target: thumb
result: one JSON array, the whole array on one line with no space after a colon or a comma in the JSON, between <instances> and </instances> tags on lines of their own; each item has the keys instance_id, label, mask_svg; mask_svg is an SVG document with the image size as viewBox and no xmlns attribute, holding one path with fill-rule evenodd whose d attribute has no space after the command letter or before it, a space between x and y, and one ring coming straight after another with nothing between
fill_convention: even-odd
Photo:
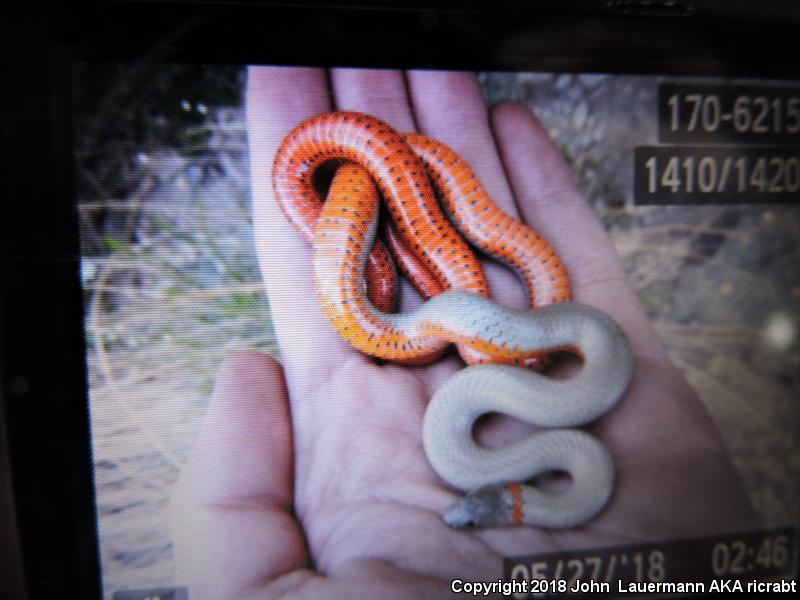
<instances>
[{"instance_id":1,"label":"thumb","mask_svg":"<svg viewBox=\"0 0 800 600\"><path fill-rule=\"evenodd\" d=\"M256 352L245 352L232 357L221 369L205 422L171 497L171 521L178 581L190 587L192 598L220 598L237 597L281 575L305 566L307 557L302 529L292 515L293 455L289 407L282 367L271 358Z\"/></svg>"}]
</instances>

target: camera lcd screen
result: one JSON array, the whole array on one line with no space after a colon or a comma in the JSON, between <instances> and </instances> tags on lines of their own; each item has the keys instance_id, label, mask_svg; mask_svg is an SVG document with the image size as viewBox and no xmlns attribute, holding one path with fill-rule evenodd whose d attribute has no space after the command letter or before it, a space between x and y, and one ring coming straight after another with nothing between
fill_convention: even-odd
<instances>
[{"instance_id":1,"label":"camera lcd screen","mask_svg":"<svg viewBox=\"0 0 800 600\"><path fill-rule=\"evenodd\" d=\"M505 72L81 62L74 69L75 170L98 542L105 599L194 598L212 590L223 598L251 588L315 590L308 568L341 585L470 592L480 581L521 598L538 590L552 593L594 582L606 597L630 584L704 584L696 593L727 579L745 586L793 579L798 501L798 303L800 299L800 84L790 80L534 71ZM504 481L504 461L537 460L533 446L509 458L503 453L545 433L588 431L610 457L611 483L580 447L515 484ZM454 453L456 465L441 470L502 487L494 502L507 514L484 527L471 512L455 528L441 516L465 492L431 465ZM465 394L464 418L444 415L445 434L425 424L432 397L458 373L476 369L487 394L507 396L494 404ZM498 370L528 375L545 398L531 398L484 366L465 368L463 356L484 363L519 337L532 348ZM594 339L575 322L606 323L596 312L547 312L550 304L590 306L621 329L633 352L628 361L604 328ZM374 234L386 248L397 235L428 270L421 275L396 259L367 258ZM623 389L599 415L548 418L561 397L590 411L614 385ZM435 237L424 229L426 198L464 241ZM399 180L410 170L434 191L410 208L399 199L417 184ZM486 294L458 281L463 265L482 264ZM463 447L473 437L497 467L486 476ZM536 495L565 521L528 524L538 511ZM525 261L544 261L531 276L509 256L526 243ZM513 413L518 403L540 406L543 423ZM568 503L605 493L586 517ZM486 304L510 307L484 322ZM578 333L552 348L562 326ZM528 326L543 329L544 342L530 337ZM412 132L434 139L428 151ZM593 381L580 377L601 360ZM336 189L338 207L322 210ZM422 300L445 293L452 303Z\"/></svg>"}]
</instances>

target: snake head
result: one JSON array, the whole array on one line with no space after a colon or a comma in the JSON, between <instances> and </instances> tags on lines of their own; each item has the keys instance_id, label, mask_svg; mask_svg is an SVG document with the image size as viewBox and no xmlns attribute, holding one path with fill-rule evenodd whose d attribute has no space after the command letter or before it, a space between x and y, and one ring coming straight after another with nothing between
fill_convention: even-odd
<instances>
[{"instance_id":1,"label":"snake head","mask_svg":"<svg viewBox=\"0 0 800 600\"><path fill-rule=\"evenodd\" d=\"M499 484L491 484L477 489L450 505L444 512L444 519L447 525L456 528L469 528L505 525L510 524L509 509L505 491L505 485Z\"/></svg>"}]
</instances>

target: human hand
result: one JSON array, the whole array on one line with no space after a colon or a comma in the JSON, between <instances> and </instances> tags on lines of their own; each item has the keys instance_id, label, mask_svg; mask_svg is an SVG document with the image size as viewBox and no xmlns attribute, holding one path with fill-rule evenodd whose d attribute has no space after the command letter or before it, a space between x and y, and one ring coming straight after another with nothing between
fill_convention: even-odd
<instances>
[{"instance_id":1,"label":"human hand","mask_svg":"<svg viewBox=\"0 0 800 600\"><path fill-rule=\"evenodd\" d=\"M256 352L237 355L221 370L206 421L173 496L173 521L179 579L191 585L192 597L253 598L311 594L327 597L421 597L445 595L451 579L496 580L502 575L502 557L747 529L756 521L714 425L695 393L671 364L626 278L608 237L589 205L577 190L567 164L528 109L508 103L487 111L474 76L462 73L333 70L329 78L319 69L251 68L248 83L248 110L256 242L284 366ZM607 509L580 529L551 531L528 527L464 532L445 527L440 513L456 496L429 468L421 443L423 414L433 392L460 367L452 356L425 368L378 364L349 347L326 321L318 305L311 274L311 250L285 220L273 198L271 164L283 136L305 118L336 109L358 110L382 118L399 131L419 130L450 145L470 164L495 201L510 214L532 225L557 248L569 273L575 300L604 310L624 328L636 353L635 379L615 409L588 428L609 448L617 468L616 488ZM509 306L525 306L523 287L508 270L489 262L485 267L496 299ZM530 428L498 417L481 430L480 439L490 445L506 443ZM404 285L401 304L405 311L421 302L413 290Z\"/></svg>"}]
</instances>

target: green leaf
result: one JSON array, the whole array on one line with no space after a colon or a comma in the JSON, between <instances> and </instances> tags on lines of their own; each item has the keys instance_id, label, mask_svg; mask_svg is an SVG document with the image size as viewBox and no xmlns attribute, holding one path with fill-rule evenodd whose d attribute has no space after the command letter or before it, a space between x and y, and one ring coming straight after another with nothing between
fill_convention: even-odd
<instances>
[{"instance_id":1,"label":"green leaf","mask_svg":"<svg viewBox=\"0 0 800 600\"><path fill-rule=\"evenodd\" d=\"M101 238L103 242L107 248L113 251L119 252L128 256L133 256L134 253L128 244L115 238L114 236L109 235L105 235Z\"/></svg>"}]
</instances>

